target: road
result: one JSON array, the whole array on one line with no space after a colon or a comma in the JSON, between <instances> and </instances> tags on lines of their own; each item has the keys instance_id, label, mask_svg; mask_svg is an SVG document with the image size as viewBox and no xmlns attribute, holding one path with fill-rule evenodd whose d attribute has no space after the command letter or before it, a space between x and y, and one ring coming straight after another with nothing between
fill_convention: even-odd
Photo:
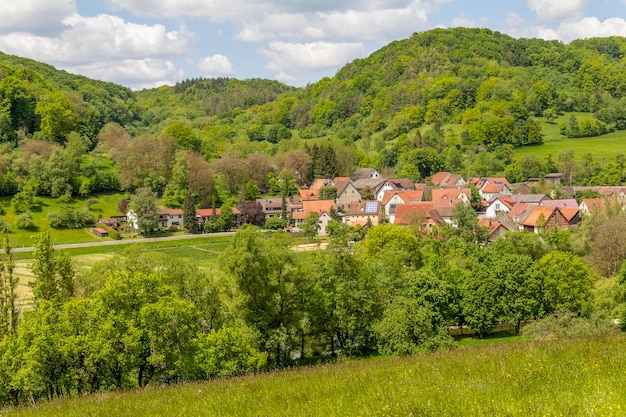
<instances>
[{"instance_id":1,"label":"road","mask_svg":"<svg viewBox=\"0 0 626 417\"><path fill-rule=\"evenodd\" d=\"M113 240L79 243L63 244L53 245L53 249L65 249L78 248L103 246L120 245L136 243L143 243L165 241L172 241L190 239L197 239L205 237L210 237L231 236L235 234L235 232L221 232L217 233L184 235L161 237L131 239ZM35 251L36 247L16 247L11 250L14 252L28 252Z\"/></svg>"}]
</instances>

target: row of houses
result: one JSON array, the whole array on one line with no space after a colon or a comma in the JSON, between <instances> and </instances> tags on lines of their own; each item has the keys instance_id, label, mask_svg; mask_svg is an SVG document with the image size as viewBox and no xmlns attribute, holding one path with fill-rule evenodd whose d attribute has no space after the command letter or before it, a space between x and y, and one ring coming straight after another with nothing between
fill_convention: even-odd
<instances>
[{"instance_id":1,"label":"row of houses","mask_svg":"<svg viewBox=\"0 0 626 417\"><path fill-rule=\"evenodd\" d=\"M179 208L167 209L162 206L158 206L158 228L163 229L168 229L174 227L183 227L183 210ZM129 224L133 229L138 230L137 214L131 209L124 215L100 219L99 223L117 230L124 223ZM196 209L196 220L200 226L211 219L211 217L220 216L220 208L210 209ZM232 211L235 223L242 223L242 212L237 208L233 206Z\"/></svg>"}]
</instances>

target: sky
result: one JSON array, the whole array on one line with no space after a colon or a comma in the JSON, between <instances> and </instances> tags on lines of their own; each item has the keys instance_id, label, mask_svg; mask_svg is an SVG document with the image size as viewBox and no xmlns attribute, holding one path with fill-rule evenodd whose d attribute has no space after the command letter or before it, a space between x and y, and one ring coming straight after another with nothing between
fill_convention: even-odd
<instances>
[{"instance_id":1,"label":"sky","mask_svg":"<svg viewBox=\"0 0 626 417\"><path fill-rule=\"evenodd\" d=\"M516 37L557 39L567 43L574 39L601 36L626 36L626 0L0 0L0 51L41 61L70 72L127 86L135 90L173 84L188 78L232 77L240 79L259 78L273 79L295 86L303 86L334 75L339 69L356 58L364 58L392 41L405 39L416 33L439 27L485 27Z\"/></svg>"}]
</instances>

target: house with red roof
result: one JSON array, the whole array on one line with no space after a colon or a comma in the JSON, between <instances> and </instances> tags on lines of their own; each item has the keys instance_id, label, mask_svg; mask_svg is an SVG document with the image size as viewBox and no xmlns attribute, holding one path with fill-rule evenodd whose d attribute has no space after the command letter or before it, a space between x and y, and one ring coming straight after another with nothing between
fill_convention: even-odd
<instances>
[{"instance_id":1,"label":"house with red roof","mask_svg":"<svg viewBox=\"0 0 626 417\"><path fill-rule=\"evenodd\" d=\"M350 226L355 226L359 225L364 226L368 224L375 226L382 222L383 214L382 203L377 200L368 200L351 203L347 213L342 216L342 221Z\"/></svg>"},{"instance_id":2,"label":"house with red roof","mask_svg":"<svg viewBox=\"0 0 626 417\"><path fill-rule=\"evenodd\" d=\"M509 196L505 195L499 195L491 198L488 202L488 204L485 210L485 218L494 218L501 212L509 213L518 202Z\"/></svg>"}]
</instances>

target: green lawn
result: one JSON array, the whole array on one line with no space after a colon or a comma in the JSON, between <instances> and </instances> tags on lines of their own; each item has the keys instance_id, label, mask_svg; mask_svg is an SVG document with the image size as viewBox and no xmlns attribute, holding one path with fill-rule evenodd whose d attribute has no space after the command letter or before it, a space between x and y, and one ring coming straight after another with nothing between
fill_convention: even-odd
<instances>
[{"instance_id":1,"label":"green lawn","mask_svg":"<svg viewBox=\"0 0 626 417\"><path fill-rule=\"evenodd\" d=\"M9 222L10 236L14 241L16 247L33 246L37 236L40 232L49 230L54 244L94 242L104 240L110 240L110 238L101 238L96 236L87 229L51 229L46 215L53 211L60 211L65 208L57 199L45 197L36 197L32 210L35 227L31 230L21 230L16 227L15 223L18 216L11 204L11 197L0 197L0 203L3 209L2 217ZM99 219L120 214L117 209L119 202L128 195L121 193L111 193L83 198L75 198L68 204L75 208L86 207L91 201L90 209Z\"/></svg>"},{"instance_id":2,"label":"green lawn","mask_svg":"<svg viewBox=\"0 0 626 417\"><path fill-rule=\"evenodd\" d=\"M608 337L557 341L491 344L405 358L377 357L214 381L168 387L153 386L145 389L118 393L112 392L3 411L2 417L53 416L296 416L609 416L626 416L626 352L623 348L626 338L622 334Z\"/></svg>"},{"instance_id":3,"label":"green lawn","mask_svg":"<svg viewBox=\"0 0 626 417\"><path fill-rule=\"evenodd\" d=\"M569 118L571 113L567 113L559 116L553 123L548 123L542 118L538 118L542 125L542 131L544 135L544 143L540 145L528 146L517 148L514 154L514 158L519 159L522 155L535 154L540 160L544 160L550 153L556 162L558 153L562 150L573 149L577 159L581 159L585 154L590 153L596 158L607 162L614 162L616 154L621 153L626 155L626 131L616 131L602 136L586 138L567 138L559 133L559 124L566 123ZM574 113L579 120L592 117L590 113Z\"/></svg>"}]
</instances>

